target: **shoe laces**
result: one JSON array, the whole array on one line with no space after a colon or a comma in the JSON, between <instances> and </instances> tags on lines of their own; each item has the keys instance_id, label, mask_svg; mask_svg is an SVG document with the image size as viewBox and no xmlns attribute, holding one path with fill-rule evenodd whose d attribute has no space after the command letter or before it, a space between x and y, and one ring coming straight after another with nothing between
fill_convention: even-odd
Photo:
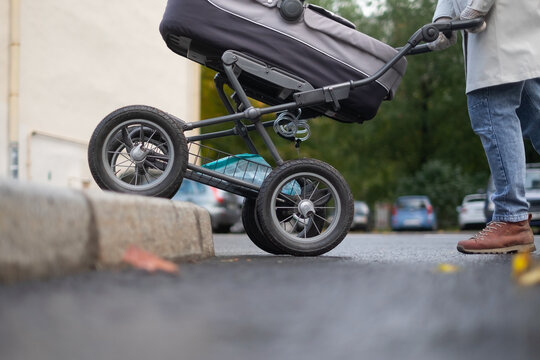
<instances>
[{"instance_id":1,"label":"shoe laces","mask_svg":"<svg viewBox=\"0 0 540 360\"><path fill-rule=\"evenodd\" d=\"M495 231L504 225L506 223L493 221L488 223L486 227L478 233L471 238L480 240L482 239L490 233L494 232Z\"/></svg>"}]
</instances>

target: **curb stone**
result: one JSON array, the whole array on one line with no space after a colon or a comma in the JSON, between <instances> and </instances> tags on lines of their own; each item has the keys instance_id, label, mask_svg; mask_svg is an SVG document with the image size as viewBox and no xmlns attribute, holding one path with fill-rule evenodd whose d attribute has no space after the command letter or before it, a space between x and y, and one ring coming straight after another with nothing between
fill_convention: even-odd
<instances>
[{"instance_id":1,"label":"curb stone","mask_svg":"<svg viewBox=\"0 0 540 360\"><path fill-rule=\"evenodd\" d=\"M214 252L210 219L207 211L193 204L162 199L128 195L101 191L85 191L0 179L0 282L11 282L57 276L99 268L115 267L121 264L123 253L127 246L133 244L164 258L174 260L197 260L213 256Z\"/></svg>"}]
</instances>

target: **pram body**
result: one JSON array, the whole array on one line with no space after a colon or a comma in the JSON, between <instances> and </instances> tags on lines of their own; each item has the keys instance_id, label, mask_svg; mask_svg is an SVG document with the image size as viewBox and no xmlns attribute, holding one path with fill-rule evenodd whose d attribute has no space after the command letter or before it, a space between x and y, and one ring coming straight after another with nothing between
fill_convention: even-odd
<instances>
[{"instance_id":1,"label":"pram body","mask_svg":"<svg viewBox=\"0 0 540 360\"><path fill-rule=\"evenodd\" d=\"M293 22L287 21L280 14L277 0L169 0L160 28L161 33L169 48L177 53L218 71L222 70L221 57L226 50L235 50L262 60L272 67L276 67L305 80L315 88L346 81L363 79L374 73L398 53L395 49L337 21L338 17L308 4L300 20ZM351 92L350 97L342 101L340 111L336 112L329 106L313 106L316 111L335 119L348 122L360 122L373 118L382 101L393 97L405 72L406 60L402 58L378 80ZM279 94L280 90L264 84L258 79L246 79L242 83L251 97L272 105L290 100L290 94Z\"/></svg>"},{"instance_id":2,"label":"pram body","mask_svg":"<svg viewBox=\"0 0 540 360\"><path fill-rule=\"evenodd\" d=\"M347 183L334 167L316 159L283 160L266 128L272 127L277 134L298 144L309 137L308 118L324 115L339 121L357 123L374 118L382 101L392 99L406 69L405 55L430 51L423 43L435 40L441 32L471 28L479 25L483 19L426 25L417 31L402 48L395 49L353 29L346 20L301 0L169 0L159 31L168 47L178 54L217 71L215 79L216 89L229 115L187 123L170 114L148 106L128 106L114 111L103 119L92 134L88 150L89 167L96 182L103 189L133 194L171 198L176 193L184 177L244 196L242 218L247 235L259 248L270 253L310 256L323 254L338 245L349 231L354 211L352 194ZM249 154L231 155L204 145L202 140L240 135L245 142ZM210 132L186 137L183 132L223 123L233 123L233 129ZM274 166L261 157L250 135L251 131L258 134L271 154ZM262 122L261 116L275 113L276 119ZM232 96L226 96L225 85L234 91ZM265 105L256 107L251 99L259 100Z\"/></svg>"}]
</instances>

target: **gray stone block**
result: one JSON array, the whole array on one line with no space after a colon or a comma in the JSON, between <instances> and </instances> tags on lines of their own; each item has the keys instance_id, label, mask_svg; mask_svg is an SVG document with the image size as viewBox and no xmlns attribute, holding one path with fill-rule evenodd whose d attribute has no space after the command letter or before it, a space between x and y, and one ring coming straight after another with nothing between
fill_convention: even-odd
<instances>
[{"instance_id":1,"label":"gray stone block","mask_svg":"<svg viewBox=\"0 0 540 360\"><path fill-rule=\"evenodd\" d=\"M98 233L99 264L103 266L116 265L120 263L125 249L132 244L136 245L159 256L170 259L201 258L213 255L213 246L209 215L206 211L192 204L175 202L165 199L132 196L108 192L89 192L87 195L95 216L96 226Z\"/></svg>"},{"instance_id":2,"label":"gray stone block","mask_svg":"<svg viewBox=\"0 0 540 360\"><path fill-rule=\"evenodd\" d=\"M92 268L97 260L96 236L92 215L88 208L88 201L81 192L49 186L32 185L13 181L0 181L0 281L13 281L65 274Z\"/></svg>"}]
</instances>

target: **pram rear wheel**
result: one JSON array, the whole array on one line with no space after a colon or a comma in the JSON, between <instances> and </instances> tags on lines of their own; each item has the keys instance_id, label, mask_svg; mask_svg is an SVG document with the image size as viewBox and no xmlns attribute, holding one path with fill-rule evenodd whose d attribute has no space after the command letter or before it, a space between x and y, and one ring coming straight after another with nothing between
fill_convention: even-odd
<instances>
[{"instance_id":1,"label":"pram rear wheel","mask_svg":"<svg viewBox=\"0 0 540 360\"><path fill-rule=\"evenodd\" d=\"M257 247L266 252L277 255L285 253L277 247L272 243L261 229L259 221L257 216L256 209L256 200L248 198L247 197L244 201L242 209L242 222L246 233L250 239Z\"/></svg>"},{"instance_id":2,"label":"pram rear wheel","mask_svg":"<svg viewBox=\"0 0 540 360\"><path fill-rule=\"evenodd\" d=\"M117 110L107 116L96 128L90 140L88 152L88 159L91 172L98 185L103 189L141 195L171 198L179 188L187 165L188 157L187 143L180 123L158 109L146 106L129 106Z\"/></svg>"},{"instance_id":3,"label":"pram rear wheel","mask_svg":"<svg viewBox=\"0 0 540 360\"><path fill-rule=\"evenodd\" d=\"M298 256L313 256L320 255L329 251L335 247L344 239L350 228L354 212L353 199L349 186L337 170L324 162L313 159L302 159L289 161L274 169L265 180L261 187L257 201L257 212L262 230L274 245L288 254Z\"/></svg>"}]
</instances>

